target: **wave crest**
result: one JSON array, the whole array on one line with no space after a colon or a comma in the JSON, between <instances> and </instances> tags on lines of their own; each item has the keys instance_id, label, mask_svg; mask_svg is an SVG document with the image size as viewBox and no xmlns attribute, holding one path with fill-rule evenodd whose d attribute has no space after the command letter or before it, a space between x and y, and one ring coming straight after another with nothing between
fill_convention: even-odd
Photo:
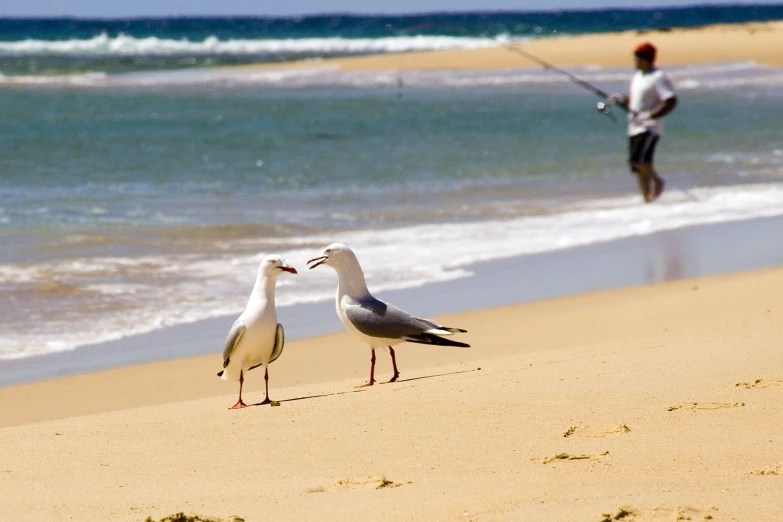
<instances>
[{"instance_id":1,"label":"wave crest","mask_svg":"<svg viewBox=\"0 0 783 522\"><path fill-rule=\"evenodd\" d=\"M378 38L343 38L339 37L321 38L255 39L220 39L215 36L209 36L200 41L185 39L169 39L154 37L137 38L123 34L112 37L104 33L88 39L52 40L31 39L0 42L0 56L32 56L36 55L85 56L137 56L222 55L310 54L314 55L353 54L482 48L494 45L506 37L488 38L441 36L405 36Z\"/></svg>"}]
</instances>

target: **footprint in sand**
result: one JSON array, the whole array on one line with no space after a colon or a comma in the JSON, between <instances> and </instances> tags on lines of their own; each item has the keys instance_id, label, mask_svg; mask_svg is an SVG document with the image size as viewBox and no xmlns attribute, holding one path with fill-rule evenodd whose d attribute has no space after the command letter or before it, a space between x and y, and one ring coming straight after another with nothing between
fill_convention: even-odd
<instances>
[{"instance_id":1,"label":"footprint in sand","mask_svg":"<svg viewBox=\"0 0 783 522\"><path fill-rule=\"evenodd\" d=\"M245 519L239 516L234 515L228 518L218 518L204 517L197 515L190 515L183 512L180 512L163 518L158 522L245 522ZM155 522L155 520L151 517L147 517L146 522Z\"/></svg>"},{"instance_id":2,"label":"footprint in sand","mask_svg":"<svg viewBox=\"0 0 783 522\"><path fill-rule=\"evenodd\" d=\"M684 402L679 405L667 407L667 411L684 410L711 410L731 408L746 406L744 402Z\"/></svg>"},{"instance_id":3,"label":"footprint in sand","mask_svg":"<svg viewBox=\"0 0 783 522\"><path fill-rule=\"evenodd\" d=\"M618 426L611 428L594 428L590 426L572 426L562 434L566 438L572 437L601 438L624 434L630 432L631 430L624 422Z\"/></svg>"},{"instance_id":4,"label":"footprint in sand","mask_svg":"<svg viewBox=\"0 0 783 522\"><path fill-rule=\"evenodd\" d=\"M609 451L605 451L597 456L592 455L580 454L559 453L550 457L546 457L540 460L544 464L548 464L553 462L562 461L598 460L601 460L609 455ZM531 461L538 461L538 458L532 458Z\"/></svg>"},{"instance_id":5,"label":"footprint in sand","mask_svg":"<svg viewBox=\"0 0 783 522\"><path fill-rule=\"evenodd\" d=\"M783 475L783 463L779 462L771 465L763 469L755 469L748 473L751 475Z\"/></svg>"},{"instance_id":6,"label":"footprint in sand","mask_svg":"<svg viewBox=\"0 0 783 522\"><path fill-rule=\"evenodd\" d=\"M620 520L633 520L634 515L637 513L633 508L627 507L620 507L616 513L603 513L600 522L612 522Z\"/></svg>"},{"instance_id":7,"label":"footprint in sand","mask_svg":"<svg viewBox=\"0 0 783 522\"><path fill-rule=\"evenodd\" d=\"M369 477L365 479L346 479L340 480L334 484L334 490L343 491L347 491L363 489L383 489L400 487L405 484L412 484L411 480L405 483L401 482L397 482L388 479L384 476L380 477ZM325 492L326 488L320 487L308 489L307 492L313 493L320 492Z\"/></svg>"},{"instance_id":8,"label":"footprint in sand","mask_svg":"<svg viewBox=\"0 0 783 522\"><path fill-rule=\"evenodd\" d=\"M668 507L657 507L649 509L641 509L625 506L620 508L614 513L603 513L600 522L614 522L618 521L627 522L653 522L699 520L714 520L713 513L719 511L714 507L701 510L690 506L680 506L672 508Z\"/></svg>"},{"instance_id":9,"label":"footprint in sand","mask_svg":"<svg viewBox=\"0 0 783 522\"><path fill-rule=\"evenodd\" d=\"M735 384L735 387L741 387L747 389L767 388L772 387L779 386L783 386L783 380L769 380L757 379L752 382L740 382Z\"/></svg>"}]
</instances>

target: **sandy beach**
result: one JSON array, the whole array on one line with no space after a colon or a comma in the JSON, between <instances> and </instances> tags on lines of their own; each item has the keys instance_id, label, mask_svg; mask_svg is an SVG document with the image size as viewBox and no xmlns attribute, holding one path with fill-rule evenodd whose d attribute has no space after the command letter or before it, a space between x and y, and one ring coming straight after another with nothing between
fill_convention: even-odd
<instances>
[{"instance_id":1,"label":"sandy beach","mask_svg":"<svg viewBox=\"0 0 783 522\"><path fill-rule=\"evenodd\" d=\"M231 411L238 385L219 380L221 339L205 336L197 341L215 350L211 355L132 366L0 388L0 485L3 520L159 520L179 512L216 520L396 520L675 521L679 520L776 521L783 519L783 407L783 267L652 284L438 316L443 323L467 329L468 350L404 344L397 349L401 381L357 390L369 372L369 348L344 333L288 341L282 357L270 367L270 396L281 404ZM645 39L659 46L661 66L748 60L783 68L783 22L637 34L627 33L549 39L525 44L527 50L558 65L630 66L630 48ZM500 47L485 50L362 57L328 61L344 70L536 67ZM263 374L254 370L245 381L246 403L263 400ZM376 375L383 380L392 374L389 355L379 352ZM696 265L706 250L686 252L666 258L687 257ZM610 271L623 269L604 262L591 269ZM263 67L313 67L311 62ZM333 314L332 302L317 304Z\"/></svg>"},{"instance_id":2,"label":"sandy beach","mask_svg":"<svg viewBox=\"0 0 783 522\"><path fill-rule=\"evenodd\" d=\"M783 268L599 293L457 315L442 319L469 329L470 350L400 347L401 382L357 391L354 387L366 378L368 350L342 334L292 343L272 369L273 396L282 406L226 410L235 398L235 387L213 378L220 356L150 365L0 390L3 407L0 470L5 516L10 520L129 520L158 519L180 511L219 518L236 515L248 520L277 519L602 520L626 511L635 514L627 520L779 520L783 513L779 481L783 468L783 440L780 436L783 356L780 352ZM47 409L50 416L94 414L28 425L29 412ZM263 399L260 375L248 377L247 400ZM280 388L286 374L296 373L301 385ZM380 377L390 372L388 356L380 354ZM156 395L162 385L172 390L164 405Z\"/></svg>"}]
</instances>

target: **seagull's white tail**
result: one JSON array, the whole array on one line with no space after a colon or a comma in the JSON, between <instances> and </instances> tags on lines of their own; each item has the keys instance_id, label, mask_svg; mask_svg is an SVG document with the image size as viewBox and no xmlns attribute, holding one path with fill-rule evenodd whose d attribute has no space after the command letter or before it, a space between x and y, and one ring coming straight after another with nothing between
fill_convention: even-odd
<instances>
[{"instance_id":1,"label":"seagull's white tail","mask_svg":"<svg viewBox=\"0 0 783 522\"><path fill-rule=\"evenodd\" d=\"M467 331L463 329L438 326L440 327L430 329L425 331L424 333L438 335L452 335L458 333L467 333Z\"/></svg>"},{"instance_id":2,"label":"seagull's white tail","mask_svg":"<svg viewBox=\"0 0 783 522\"><path fill-rule=\"evenodd\" d=\"M229 364L226 368L217 374L222 379L228 381L239 381L240 377L241 369L241 365L237 364Z\"/></svg>"}]
</instances>

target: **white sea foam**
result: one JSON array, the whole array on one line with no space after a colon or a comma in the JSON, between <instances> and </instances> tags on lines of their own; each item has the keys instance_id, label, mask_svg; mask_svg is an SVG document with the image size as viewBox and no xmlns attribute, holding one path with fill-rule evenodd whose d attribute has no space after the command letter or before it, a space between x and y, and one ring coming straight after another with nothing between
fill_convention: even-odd
<instances>
[{"instance_id":1,"label":"white sea foam","mask_svg":"<svg viewBox=\"0 0 783 522\"><path fill-rule=\"evenodd\" d=\"M254 85L276 87L346 86L363 87L395 87L401 84L407 87L445 87L462 88L485 87L566 85L571 81L568 77L545 69L532 68L479 71L465 70L402 71L394 69L375 71L342 71L335 66L323 64L318 60L311 60L307 66L270 69L238 68L204 68L113 74L97 72L63 75L30 75L0 76L0 85L21 85L107 87L151 87L216 85L231 86ZM749 62L730 62L708 66L683 66L667 68L680 90L708 89L721 89L752 86L767 87L783 85L783 71ZM629 69L605 69L595 66L580 66L566 69L586 81L607 88L625 88L630 76ZM486 45L496 45L494 41L488 40Z\"/></svg>"},{"instance_id":2,"label":"white sea foam","mask_svg":"<svg viewBox=\"0 0 783 522\"><path fill-rule=\"evenodd\" d=\"M102 72L91 72L86 73L63 75L13 75L7 76L0 73L0 85L7 85L11 86L15 85L46 86L83 86L106 85L110 76Z\"/></svg>"},{"instance_id":3,"label":"white sea foam","mask_svg":"<svg viewBox=\"0 0 783 522\"><path fill-rule=\"evenodd\" d=\"M0 56L50 55L75 56L165 56L190 55L228 55L303 54L324 56L349 53L375 53L462 49L471 49L496 45L498 40L491 38L436 36L402 36L379 38L343 38L339 37L323 38L257 39L220 39L212 35L200 41L184 39L167 39L154 37L138 38L122 34L112 37L105 33L88 39L75 39L58 41L30 39L0 42Z\"/></svg>"},{"instance_id":4,"label":"white sea foam","mask_svg":"<svg viewBox=\"0 0 783 522\"><path fill-rule=\"evenodd\" d=\"M366 271L368 282L374 291L408 288L470 276L473 263L564 249L690 226L783 215L783 182L729 187L694 188L686 192L670 190L654 205L640 205L637 197L625 197L577 203L559 213L471 223L418 225L380 231L366 230L256 241L256 255L232 255L231 250L205 255L173 255L136 258L97 258L21 265L0 265L0 284L9 287L53 281L85 281L84 285L64 288L79 292L84 304L75 303L74 310L40 310L37 319L18 329L6 330L0 344L0 359L12 359L73 349L81 345L110 340L211 317L236 314L241 310L252 285L260 257L273 249L299 268L331 241L345 242L355 248ZM277 303L282 306L332 299L334 292L334 274L329 271L301 271L297 277L283 277ZM407 249L404 258L397 255L402 244Z\"/></svg>"}]
</instances>

